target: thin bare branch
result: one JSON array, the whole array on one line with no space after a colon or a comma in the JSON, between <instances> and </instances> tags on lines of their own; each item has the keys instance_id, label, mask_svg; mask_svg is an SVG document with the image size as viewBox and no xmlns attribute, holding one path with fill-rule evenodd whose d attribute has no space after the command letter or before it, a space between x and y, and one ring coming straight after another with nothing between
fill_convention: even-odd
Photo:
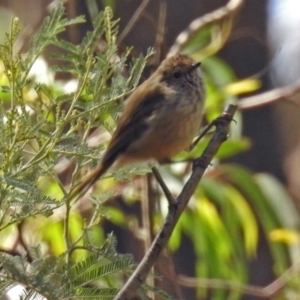
<instances>
[{"instance_id":1,"label":"thin bare branch","mask_svg":"<svg viewBox=\"0 0 300 300\"><path fill-rule=\"evenodd\" d=\"M244 1L245 0L230 0L226 5L212 12L200 17L196 19L190 24L188 28L179 34L174 44L169 51L168 56L176 55L181 52L181 51L190 39L194 32L198 31L205 27L217 22L220 22L225 19L234 17L237 12L241 7Z\"/></svg>"},{"instance_id":2,"label":"thin bare branch","mask_svg":"<svg viewBox=\"0 0 300 300\"><path fill-rule=\"evenodd\" d=\"M157 30L156 39L154 45L155 53L153 59L153 63L154 65L158 65L160 61L161 57L162 44L163 44L166 28L167 5L166 0L161 0L159 3L159 15L158 19Z\"/></svg>"},{"instance_id":3,"label":"thin bare branch","mask_svg":"<svg viewBox=\"0 0 300 300\"><path fill-rule=\"evenodd\" d=\"M145 255L151 245L153 238L154 235L153 230L153 223L152 219L153 213L153 192L151 182L152 173L149 173L143 178L142 185L143 194L141 204L142 231L144 232L143 237ZM155 280L153 276L149 276L147 279L147 284L151 286L155 286ZM149 297L154 300L155 296L154 294L151 290Z\"/></svg>"},{"instance_id":4,"label":"thin bare branch","mask_svg":"<svg viewBox=\"0 0 300 300\"><path fill-rule=\"evenodd\" d=\"M214 279L198 278L188 277L180 274L177 278L177 282L181 285L188 287L195 288L199 288L222 289L241 292L241 293L268 299L274 296L282 290L282 289L293 276L299 272L300 266L300 261L298 261L293 265L282 275L270 284L264 287L255 286L246 284L244 285L230 280Z\"/></svg>"},{"instance_id":5,"label":"thin bare branch","mask_svg":"<svg viewBox=\"0 0 300 300\"><path fill-rule=\"evenodd\" d=\"M152 172L156 180L159 184L165 195L169 203L169 206L175 204L173 203L177 203L176 202L173 196L163 180L163 179L160 174L156 167L152 167Z\"/></svg>"},{"instance_id":6,"label":"thin bare branch","mask_svg":"<svg viewBox=\"0 0 300 300\"><path fill-rule=\"evenodd\" d=\"M250 109L267 105L271 103L283 100L287 100L296 105L299 107L300 103L297 102L293 100L293 97L300 93L300 80L299 80L294 84L272 90L264 93L259 94L254 96L243 98L238 102L238 107L243 110Z\"/></svg>"},{"instance_id":7,"label":"thin bare branch","mask_svg":"<svg viewBox=\"0 0 300 300\"><path fill-rule=\"evenodd\" d=\"M138 20L141 15L150 1L151 0L143 0L139 7L137 9L129 22L124 29L120 34L118 39L118 43L119 45L122 41L130 31L135 24Z\"/></svg>"}]
</instances>

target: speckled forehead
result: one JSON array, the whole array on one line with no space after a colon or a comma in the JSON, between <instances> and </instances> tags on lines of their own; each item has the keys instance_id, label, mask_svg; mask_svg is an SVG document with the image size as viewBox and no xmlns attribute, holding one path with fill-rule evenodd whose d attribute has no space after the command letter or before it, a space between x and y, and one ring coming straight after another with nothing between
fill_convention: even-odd
<instances>
[{"instance_id":1,"label":"speckled forehead","mask_svg":"<svg viewBox=\"0 0 300 300\"><path fill-rule=\"evenodd\" d=\"M188 56L184 55L180 55L176 56L170 57L165 60L164 60L159 69L163 69L164 72L162 73L167 73L170 71L178 70L179 69L183 70L187 69L196 62Z\"/></svg>"},{"instance_id":2,"label":"speckled forehead","mask_svg":"<svg viewBox=\"0 0 300 300\"><path fill-rule=\"evenodd\" d=\"M183 55L179 55L177 56L169 57L169 58L165 60L165 68L183 67L187 66L191 66L194 62L189 56Z\"/></svg>"}]
</instances>

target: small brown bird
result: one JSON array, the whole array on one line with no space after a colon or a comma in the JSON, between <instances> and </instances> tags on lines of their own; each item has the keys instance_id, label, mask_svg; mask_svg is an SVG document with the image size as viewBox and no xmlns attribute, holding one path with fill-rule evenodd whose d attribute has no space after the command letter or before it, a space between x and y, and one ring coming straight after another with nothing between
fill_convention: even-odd
<instances>
[{"instance_id":1,"label":"small brown bird","mask_svg":"<svg viewBox=\"0 0 300 300\"><path fill-rule=\"evenodd\" d=\"M98 167L90 172L79 185L74 188L70 195L70 199L77 197L83 196L96 181L113 165L117 168L142 161L148 161L153 160L161 163L168 160L172 157L190 146L201 125L205 95L204 85L199 63L196 62L188 56L184 55L177 55L165 59L154 73L146 81L142 83L128 99L125 103L124 111L107 149L104 154Z\"/></svg>"}]
</instances>

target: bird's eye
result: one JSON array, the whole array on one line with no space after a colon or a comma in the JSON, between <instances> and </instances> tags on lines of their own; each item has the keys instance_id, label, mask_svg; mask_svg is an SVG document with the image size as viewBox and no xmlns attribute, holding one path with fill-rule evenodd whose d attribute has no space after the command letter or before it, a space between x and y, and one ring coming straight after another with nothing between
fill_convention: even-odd
<instances>
[{"instance_id":1,"label":"bird's eye","mask_svg":"<svg viewBox=\"0 0 300 300\"><path fill-rule=\"evenodd\" d=\"M176 79L181 77L182 76L181 72L174 72L173 75L174 79L175 77Z\"/></svg>"}]
</instances>

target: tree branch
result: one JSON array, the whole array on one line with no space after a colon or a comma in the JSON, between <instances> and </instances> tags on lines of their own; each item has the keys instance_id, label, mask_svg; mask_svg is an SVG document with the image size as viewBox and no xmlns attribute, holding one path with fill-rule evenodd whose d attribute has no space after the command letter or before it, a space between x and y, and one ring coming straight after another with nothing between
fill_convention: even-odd
<instances>
[{"instance_id":1,"label":"tree branch","mask_svg":"<svg viewBox=\"0 0 300 300\"><path fill-rule=\"evenodd\" d=\"M221 289L241 292L241 293L245 294L269 299L279 293L290 280L299 272L300 266L300 262L299 260L294 264L284 273L274 281L268 285L263 287L245 284L244 285L230 280L214 279L198 278L188 277L180 274L177 278L177 282L181 285L194 288L196 287L200 288Z\"/></svg>"},{"instance_id":2,"label":"tree branch","mask_svg":"<svg viewBox=\"0 0 300 300\"><path fill-rule=\"evenodd\" d=\"M163 179L160 174L156 167L152 167L152 172L156 180L160 186L164 193L169 203L169 207L170 206L175 203L176 203L176 201L173 196L172 194L163 180Z\"/></svg>"},{"instance_id":3,"label":"tree branch","mask_svg":"<svg viewBox=\"0 0 300 300\"><path fill-rule=\"evenodd\" d=\"M190 40L194 33L199 31L204 28L210 25L224 21L226 19L234 17L244 2L244 0L229 0L227 4L217 9L212 12L198 18L193 21L188 27L188 28L179 34L174 44L169 51L168 56L176 55L181 52L181 51Z\"/></svg>"},{"instance_id":4,"label":"tree branch","mask_svg":"<svg viewBox=\"0 0 300 300\"><path fill-rule=\"evenodd\" d=\"M238 107L243 110L250 109L257 107L264 106L268 104L282 100L288 100L292 103L298 106L299 109L300 104L292 99L292 98L300 93L300 81L299 79L296 83L283 87L271 90L254 96L246 97L242 99L238 102Z\"/></svg>"},{"instance_id":5,"label":"tree branch","mask_svg":"<svg viewBox=\"0 0 300 300\"><path fill-rule=\"evenodd\" d=\"M177 201L169 206L169 211L165 221L153 242L150 248L136 269L123 287L119 292L115 298L115 300L119 300L132 299L140 285L145 281L151 269L157 260L160 254L166 246L171 235L182 213L187 205L206 169L221 145L227 138L229 124L232 120L237 107L234 105L229 105L215 122L216 129L208 145L201 156L201 157L195 160L192 174L177 199Z\"/></svg>"},{"instance_id":6,"label":"tree branch","mask_svg":"<svg viewBox=\"0 0 300 300\"><path fill-rule=\"evenodd\" d=\"M123 40L133 27L134 25L138 20L141 15L144 11L146 7L149 3L150 0L143 0L139 7L138 7L136 11L132 17L129 22L124 29L120 34L118 40L118 44L120 44L122 40Z\"/></svg>"}]
</instances>

